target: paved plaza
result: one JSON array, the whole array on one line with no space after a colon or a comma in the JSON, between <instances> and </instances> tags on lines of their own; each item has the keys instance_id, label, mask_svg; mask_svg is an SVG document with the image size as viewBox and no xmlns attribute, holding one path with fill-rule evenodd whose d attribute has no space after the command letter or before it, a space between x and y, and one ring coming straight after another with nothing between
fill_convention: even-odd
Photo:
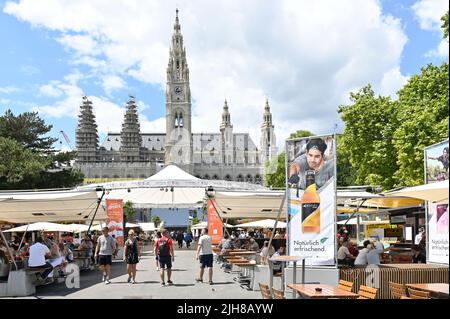
<instances>
[{"instance_id":1,"label":"paved plaza","mask_svg":"<svg viewBox=\"0 0 450 319\"><path fill-rule=\"evenodd\" d=\"M175 250L175 261L173 265L172 281L175 285L162 287L160 283L159 273L156 269L154 254L148 251L143 253L141 260L137 267L136 284L127 283L126 264L121 261L113 262L112 269L111 284L107 285L101 282L102 273L98 270L87 270L81 272L79 289L68 289L65 283L58 283L37 287L35 296L31 296L26 298L38 298L46 299L50 298L103 299L115 298L120 299L244 299L262 299L259 291L249 291L240 287L233 279L235 275L226 273L221 269L219 264L214 263L214 273L213 277L214 285L210 285L206 283L196 283L195 279L198 274L198 263L195 259L195 251L192 247L191 250ZM207 271L205 271L204 282L208 281Z\"/></svg>"}]
</instances>

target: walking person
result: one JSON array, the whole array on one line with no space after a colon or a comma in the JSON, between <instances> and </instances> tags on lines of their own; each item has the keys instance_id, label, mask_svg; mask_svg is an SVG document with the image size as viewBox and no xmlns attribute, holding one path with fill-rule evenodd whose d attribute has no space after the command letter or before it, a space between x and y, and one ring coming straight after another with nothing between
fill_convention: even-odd
<instances>
[{"instance_id":1,"label":"walking person","mask_svg":"<svg viewBox=\"0 0 450 319\"><path fill-rule=\"evenodd\" d=\"M102 230L102 235L98 237L95 255L98 259L99 267L103 273L102 280L106 284L110 284L110 276L112 260L112 256L116 254L116 243L113 237L109 233L109 228L105 226Z\"/></svg>"},{"instance_id":2,"label":"walking person","mask_svg":"<svg viewBox=\"0 0 450 319\"><path fill-rule=\"evenodd\" d=\"M180 231L178 231L176 235L176 239L178 243L178 248L181 249L183 248L183 238L184 240L183 233Z\"/></svg>"},{"instance_id":3,"label":"walking person","mask_svg":"<svg viewBox=\"0 0 450 319\"><path fill-rule=\"evenodd\" d=\"M213 271L213 259L212 242L212 238L208 235L208 231L205 227L202 231L201 235L199 239L198 244L196 255L196 259L200 261L200 270L199 277L195 279L198 282L203 282L204 267L210 268L208 273L209 277L209 284L212 285L213 283L212 279Z\"/></svg>"},{"instance_id":4,"label":"walking person","mask_svg":"<svg viewBox=\"0 0 450 319\"><path fill-rule=\"evenodd\" d=\"M155 254L158 258L160 267L160 271L161 285L165 286L164 270L167 269L167 282L169 285L173 285L173 282L171 280L171 273L172 263L174 260L174 255L173 244L171 239L169 239L169 233L166 229L162 234L162 237L156 242L155 249Z\"/></svg>"},{"instance_id":5,"label":"walking person","mask_svg":"<svg viewBox=\"0 0 450 319\"><path fill-rule=\"evenodd\" d=\"M153 249L155 250L156 248L157 243L162 236L162 235L160 231L158 231L155 236L154 239L154 245ZM158 271L160 270L159 266L160 266L159 262L159 258L155 251L156 271L157 270Z\"/></svg>"},{"instance_id":6,"label":"walking person","mask_svg":"<svg viewBox=\"0 0 450 319\"><path fill-rule=\"evenodd\" d=\"M135 278L136 280L136 267L138 262L141 255L141 251L140 246L138 243L137 237L135 234L134 230L130 229L128 233L128 238L125 243L124 252L124 258L123 258L126 262L127 266L128 278L127 282L131 282L132 284L136 284Z\"/></svg>"},{"instance_id":7,"label":"walking person","mask_svg":"<svg viewBox=\"0 0 450 319\"><path fill-rule=\"evenodd\" d=\"M187 250L188 249L190 249L190 245L192 241L192 236L190 232L188 233L186 233L185 237L184 235L184 240L186 243Z\"/></svg>"}]
</instances>

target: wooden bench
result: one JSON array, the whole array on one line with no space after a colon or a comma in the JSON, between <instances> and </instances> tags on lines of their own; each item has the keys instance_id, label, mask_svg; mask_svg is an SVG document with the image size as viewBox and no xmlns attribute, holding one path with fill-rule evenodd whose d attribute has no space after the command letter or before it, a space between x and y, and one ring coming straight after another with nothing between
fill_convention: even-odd
<instances>
[{"instance_id":1,"label":"wooden bench","mask_svg":"<svg viewBox=\"0 0 450 319\"><path fill-rule=\"evenodd\" d=\"M352 292L353 282L348 281L344 280L340 279L342 280L339 280L338 288L345 290L349 292Z\"/></svg>"},{"instance_id":2,"label":"wooden bench","mask_svg":"<svg viewBox=\"0 0 450 319\"><path fill-rule=\"evenodd\" d=\"M376 295L378 290L377 288L373 288L362 285L361 285L358 292L359 298L357 299L376 299Z\"/></svg>"}]
</instances>

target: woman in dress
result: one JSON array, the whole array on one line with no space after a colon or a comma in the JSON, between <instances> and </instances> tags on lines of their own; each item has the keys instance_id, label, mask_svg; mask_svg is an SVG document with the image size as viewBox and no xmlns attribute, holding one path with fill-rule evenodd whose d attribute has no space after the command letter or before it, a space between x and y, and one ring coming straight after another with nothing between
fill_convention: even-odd
<instances>
[{"instance_id":1,"label":"woman in dress","mask_svg":"<svg viewBox=\"0 0 450 319\"><path fill-rule=\"evenodd\" d=\"M134 230L131 229L128 233L128 238L125 243L124 254L124 259L127 264L128 279L127 281L133 283L131 284L136 284L135 278L136 280L136 267L138 262L141 255L140 247L136 236Z\"/></svg>"}]
</instances>

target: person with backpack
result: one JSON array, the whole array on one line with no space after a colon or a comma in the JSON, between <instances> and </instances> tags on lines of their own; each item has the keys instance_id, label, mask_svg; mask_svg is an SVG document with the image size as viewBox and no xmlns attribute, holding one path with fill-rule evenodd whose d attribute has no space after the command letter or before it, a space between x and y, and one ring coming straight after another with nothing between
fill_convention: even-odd
<instances>
[{"instance_id":1,"label":"person with backpack","mask_svg":"<svg viewBox=\"0 0 450 319\"><path fill-rule=\"evenodd\" d=\"M173 282L171 280L171 273L172 263L174 260L174 255L173 244L171 239L169 239L169 233L166 229L162 234L162 237L156 242L155 249L155 256L158 258L160 266L160 270L161 286L165 286L164 274L164 270L167 269L167 282L169 285L173 285Z\"/></svg>"}]
</instances>

